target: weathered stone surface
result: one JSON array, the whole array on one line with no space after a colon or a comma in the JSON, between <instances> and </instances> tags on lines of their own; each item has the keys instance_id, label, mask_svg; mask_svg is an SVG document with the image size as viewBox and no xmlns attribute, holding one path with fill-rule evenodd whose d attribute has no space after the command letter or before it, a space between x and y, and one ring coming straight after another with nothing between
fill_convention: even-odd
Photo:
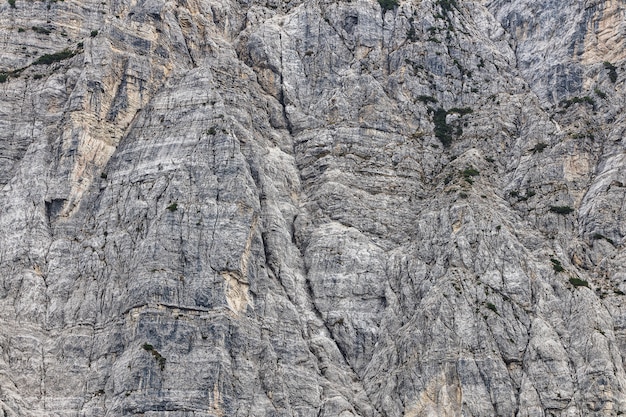
<instances>
[{"instance_id":1,"label":"weathered stone surface","mask_svg":"<svg viewBox=\"0 0 626 417\"><path fill-rule=\"evenodd\" d=\"M0 408L6 416L472 416L606 416L626 413L626 293L625 212L623 8L617 1L565 2L427 0L402 2L386 11L374 0L122 2L17 0L0 5L0 73L0 237Z\"/></svg>"}]
</instances>

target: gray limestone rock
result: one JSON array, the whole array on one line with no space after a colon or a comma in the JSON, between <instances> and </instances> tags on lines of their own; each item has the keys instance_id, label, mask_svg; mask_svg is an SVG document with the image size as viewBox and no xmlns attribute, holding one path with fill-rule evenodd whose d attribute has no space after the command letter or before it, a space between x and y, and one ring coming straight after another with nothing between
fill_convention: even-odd
<instances>
[{"instance_id":1,"label":"gray limestone rock","mask_svg":"<svg viewBox=\"0 0 626 417\"><path fill-rule=\"evenodd\" d=\"M614 416L626 413L626 296L625 207L623 6L613 1L564 2L427 0L277 1L14 1L0 4L0 349L0 409L3 416L363 416Z\"/></svg>"}]
</instances>

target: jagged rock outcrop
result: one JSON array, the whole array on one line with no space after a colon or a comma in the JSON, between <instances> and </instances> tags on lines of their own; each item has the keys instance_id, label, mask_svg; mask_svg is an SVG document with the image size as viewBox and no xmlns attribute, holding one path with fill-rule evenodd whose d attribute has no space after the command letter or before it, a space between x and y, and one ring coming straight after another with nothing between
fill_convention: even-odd
<instances>
[{"instance_id":1,"label":"jagged rock outcrop","mask_svg":"<svg viewBox=\"0 0 626 417\"><path fill-rule=\"evenodd\" d=\"M14 1L0 5L0 96L0 408L5 416L342 416L602 416L626 414L626 298L624 114L623 5L614 1L561 2L428 0L414 1L213 1Z\"/></svg>"}]
</instances>

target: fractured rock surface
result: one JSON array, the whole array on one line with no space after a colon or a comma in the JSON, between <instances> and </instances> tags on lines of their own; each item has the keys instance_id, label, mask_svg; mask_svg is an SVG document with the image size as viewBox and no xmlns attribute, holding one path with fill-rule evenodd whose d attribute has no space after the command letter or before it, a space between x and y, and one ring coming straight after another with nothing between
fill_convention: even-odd
<instances>
[{"instance_id":1,"label":"fractured rock surface","mask_svg":"<svg viewBox=\"0 0 626 417\"><path fill-rule=\"evenodd\" d=\"M386 8L374 0L330 1L325 0L47 1L18 0L0 4L0 345L0 408L5 416L437 416L612 416L626 413L626 259L624 63L624 6L619 2L405 0Z\"/></svg>"}]
</instances>

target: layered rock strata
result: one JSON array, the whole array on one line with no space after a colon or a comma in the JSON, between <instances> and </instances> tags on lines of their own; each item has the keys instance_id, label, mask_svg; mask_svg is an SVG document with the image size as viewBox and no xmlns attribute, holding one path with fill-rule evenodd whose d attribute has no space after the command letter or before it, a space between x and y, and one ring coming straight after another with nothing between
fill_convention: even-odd
<instances>
[{"instance_id":1,"label":"layered rock strata","mask_svg":"<svg viewBox=\"0 0 626 417\"><path fill-rule=\"evenodd\" d=\"M415 1L214 1L14 1L0 5L0 295L0 408L5 416L502 416L608 416L626 413L626 299L624 109L623 5L615 1L564 2L427 0Z\"/></svg>"}]
</instances>

